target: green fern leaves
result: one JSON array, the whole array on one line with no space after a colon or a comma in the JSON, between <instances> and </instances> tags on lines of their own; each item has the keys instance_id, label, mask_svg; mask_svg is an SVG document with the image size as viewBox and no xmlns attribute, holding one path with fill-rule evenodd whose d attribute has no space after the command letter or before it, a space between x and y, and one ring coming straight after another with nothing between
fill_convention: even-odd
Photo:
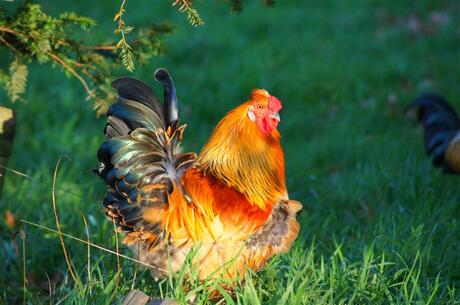
<instances>
[{"instance_id":1,"label":"green fern leaves","mask_svg":"<svg viewBox=\"0 0 460 305\"><path fill-rule=\"evenodd\" d=\"M27 87L28 73L27 65L34 62L42 64L51 64L51 68L59 68L68 76L80 82L87 96L82 95L82 100L91 99L98 114L103 114L115 99L110 86L110 81L113 77L113 72L122 66L131 73L137 65L147 64L152 56L159 56L164 50L163 36L172 32L172 27L168 25L152 25L140 28L134 33L134 27L125 24L124 17L126 0L121 0L120 8L113 18L117 25L114 33L120 36L114 41L106 41L98 45L88 45L83 38L78 40L73 37L84 37L77 32L87 31L96 26L96 21L88 17L78 15L73 12L64 12L55 17L50 15L43 11L42 6L31 1L23 1L15 9L4 8L12 3L6 2L0 2L0 46L8 50L12 60L8 73L0 67L0 86L4 88L13 103L20 99ZM194 26L198 26L204 23L198 11L192 6L193 0L172 0L173 6L177 6L179 12L186 14L189 22ZM230 2L234 11L242 11L244 0L224 0ZM275 0L261 0L268 5L272 5ZM7 12L14 12L8 16Z\"/></svg>"},{"instance_id":2,"label":"green fern leaves","mask_svg":"<svg viewBox=\"0 0 460 305\"><path fill-rule=\"evenodd\" d=\"M21 94L25 92L28 74L28 69L26 65L22 64L15 60L11 64L9 70L10 74L9 79L7 82L7 91L9 96L13 102L17 101L20 97Z\"/></svg>"}]
</instances>

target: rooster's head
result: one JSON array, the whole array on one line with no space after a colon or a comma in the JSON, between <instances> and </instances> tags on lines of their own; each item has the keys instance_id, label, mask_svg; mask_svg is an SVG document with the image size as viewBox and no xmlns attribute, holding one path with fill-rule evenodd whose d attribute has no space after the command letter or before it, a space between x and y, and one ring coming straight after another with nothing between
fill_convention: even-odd
<instances>
[{"instance_id":1,"label":"rooster's head","mask_svg":"<svg viewBox=\"0 0 460 305\"><path fill-rule=\"evenodd\" d=\"M269 94L266 90L262 89L256 89L252 91L252 96L251 100L247 102L248 107L247 110L247 115L248 119L255 123L259 130L264 133L271 133L277 126L280 121L279 111L282 109L282 105L278 98Z\"/></svg>"}]
</instances>

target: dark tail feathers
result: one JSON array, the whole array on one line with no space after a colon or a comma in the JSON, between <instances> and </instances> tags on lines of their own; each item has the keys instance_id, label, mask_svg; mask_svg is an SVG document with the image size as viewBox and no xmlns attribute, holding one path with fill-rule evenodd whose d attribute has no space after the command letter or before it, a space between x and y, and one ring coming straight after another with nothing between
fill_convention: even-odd
<instances>
[{"instance_id":1,"label":"dark tail feathers","mask_svg":"<svg viewBox=\"0 0 460 305\"><path fill-rule=\"evenodd\" d=\"M410 103L406 109L416 108L418 109L417 114L418 120L423 124L424 130L424 141L427 154L431 156L435 166L443 168L446 171L451 171L448 163L446 162L445 153L451 141L457 134L460 128L460 120L454 108L441 96L434 94L424 94L419 96Z\"/></svg>"},{"instance_id":2,"label":"dark tail feathers","mask_svg":"<svg viewBox=\"0 0 460 305\"><path fill-rule=\"evenodd\" d=\"M177 97L174 85L172 79L166 69L160 68L155 71L154 76L157 81L161 83L164 87L164 112L167 126L174 126L178 121L178 114Z\"/></svg>"},{"instance_id":3,"label":"dark tail feathers","mask_svg":"<svg viewBox=\"0 0 460 305\"><path fill-rule=\"evenodd\" d=\"M117 90L119 98L118 102L112 105L109 109L107 114L108 121L104 132L107 138L112 138L127 135L137 128L146 128L151 130L155 130L161 127L165 129L172 125L174 128L178 120L178 116L177 97L173 82L167 70L163 68L159 68L155 73L155 79L164 86L164 96L163 107L161 107L159 101L150 87L142 81L129 77L119 78L112 82L112 87Z\"/></svg>"}]
</instances>

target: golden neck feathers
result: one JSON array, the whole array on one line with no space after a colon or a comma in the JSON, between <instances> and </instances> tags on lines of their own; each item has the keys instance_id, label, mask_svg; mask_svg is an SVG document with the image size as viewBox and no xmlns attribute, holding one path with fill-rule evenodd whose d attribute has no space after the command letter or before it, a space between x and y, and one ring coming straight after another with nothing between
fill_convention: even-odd
<instances>
[{"instance_id":1,"label":"golden neck feathers","mask_svg":"<svg viewBox=\"0 0 460 305\"><path fill-rule=\"evenodd\" d=\"M280 199L288 199L285 181L285 168L283 151L280 144L280 134L276 128L269 133L262 133L248 117L247 113L250 101L229 112L219 123L198 157L197 168L206 175L210 175L246 196L249 202L264 210L269 209L273 203Z\"/></svg>"}]
</instances>

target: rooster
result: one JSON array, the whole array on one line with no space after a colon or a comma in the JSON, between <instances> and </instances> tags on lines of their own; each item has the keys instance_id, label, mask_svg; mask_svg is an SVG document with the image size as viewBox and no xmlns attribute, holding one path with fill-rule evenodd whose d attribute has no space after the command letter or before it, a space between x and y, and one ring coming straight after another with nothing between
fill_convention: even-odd
<instances>
[{"instance_id":1,"label":"rooster","mask_svg":"<svg viewBox=\"0 0 460 305\"><path fill-rule=\"evenodd\" d=\"M131 249L139 260L149 265L153 276L159 278L180 270L189 254L194 250L193 264L198 267L200 280L215 277L233 278L238 275L243 277L247 268L259 271L270 257L289 250L299 231L296 215L303 205L298 202L289 199L286 187L284 158L277 126L280 121L281 102L262 88L253 90L250 99L226 114L218 124L199 154L182 152L181 143L185 126L179 124L178 110L176 93L172 79L165 69L159 68L153 76L164 88L164 101L162 107L150 87L137 79L125 77L115 80L111 85L118 91L118 101L109 108L104 132L107 140L98 149L99 168L97 172L107 185L108 189L103 203L108 217L125 233L124 243Z\"/></svg>"},{"instance_id":2,"label":"rooster","mask_svg":"<svg viewBox=\"0 0 460 305\"><path fill-rule=\"evenodd\" d=\"M432 157L434 166L442 168L445 172L450 173L460 174L460 120L454 108L441 96L434 94L425 94L418 97L408 105L407 110L414 108L418 109L417 114L418 120L423 123L424 131L424 141L427 154Z\"/></svg>"}]
</instances>

